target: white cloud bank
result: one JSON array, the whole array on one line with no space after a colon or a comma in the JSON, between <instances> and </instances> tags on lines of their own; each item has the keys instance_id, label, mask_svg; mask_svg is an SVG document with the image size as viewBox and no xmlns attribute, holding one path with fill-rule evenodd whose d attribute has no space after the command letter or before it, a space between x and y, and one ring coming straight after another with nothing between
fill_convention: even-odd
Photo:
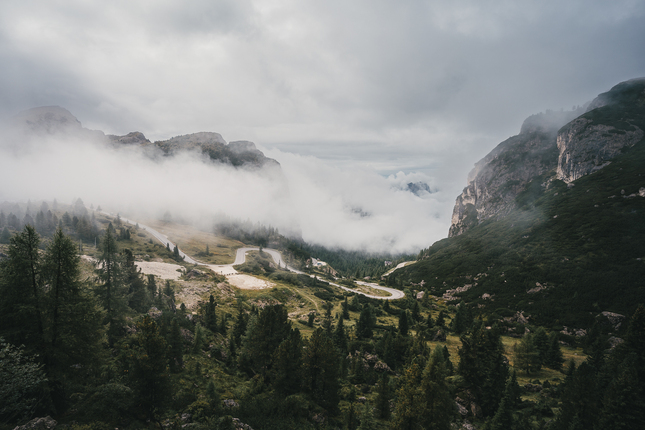
<instances>
[{"instance_id":1,"label":"white cloud bank","mask_svg":"<svg viewBox=\"0 0 645 430\"><path fill-rule=\"evenodd\" d=\"M266 155L280 160L287 183L270 169L252 171L215 163L196 152L184 152L172 157L148 157L141 148L124 146L115 149L108 145L70 138L65 139L46 137L34 141L6 142L0 149L0 201L53 200L69 202L80 196L87 205L92 204L134 218L161 217L167 210L175 217L198 223L208 223L218 214L275 226L285 233L301 230L303 240L328 246L379 252L415 252L445 235L446 224L440 221L440 193L421 198L399 188L409 177L403 174L386 178L369 169L341 169L315 158L271 150ZM423 179L418 174L410 179Z\"/></svg>"}]
</instances>

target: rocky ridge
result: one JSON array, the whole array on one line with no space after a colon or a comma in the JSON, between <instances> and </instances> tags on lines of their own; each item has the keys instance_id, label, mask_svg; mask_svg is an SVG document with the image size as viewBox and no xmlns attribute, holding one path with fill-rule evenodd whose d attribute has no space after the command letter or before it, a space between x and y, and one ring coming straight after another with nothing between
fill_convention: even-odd
<instances>
[{"instance_id":1,"label":"rocky ridge","mask_svg":"<svg viewBox=\"0 0 645 430\"><path fill-rule=\"evenodd\" d=\"M8 124L10 131L8 138L9 142L21 142L27 140L35 141L45 138L53 138L76 139L110 144L118 147L118 145L139 146L151 152L151 156L157 151L166 156L172 156L181 151L197 150L208 156L211 160L237 167L257 169L267 166L279 169L279 164L276 160L266 157L262 152L258 150L253 142L245 141L239 141L227 143L219 133L207 132L201 132L178 136L162 141L151 142L142 132L134 131L122 136L108 135L99 130L91 130L83 127L80 121L68 110L59 106L46 106L29 109L20 113L9 119Z\"/></svg>"}]
</instances>

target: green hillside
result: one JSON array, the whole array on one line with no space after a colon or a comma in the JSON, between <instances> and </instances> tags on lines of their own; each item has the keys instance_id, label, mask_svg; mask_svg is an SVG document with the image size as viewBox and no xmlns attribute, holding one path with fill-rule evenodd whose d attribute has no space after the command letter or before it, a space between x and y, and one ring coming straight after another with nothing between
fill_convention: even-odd
<instances>
[{"instance_id":1,"label":"green hillside","mask_svg":"<svg viewBox=\"0 0 645 430\"><path fill-rule=\"evenodd\" d=\"M533 317L536 323L547 325L588 325L599 312L605 310L631 314L639 303L645 303L645 198L638 195L640 188L645 186L645 142L641 142L617 157L606 168L576 181L573 188L558 180L543 188L545 177L538 177L515 199L519 208L502 220L489 220L473 228L463 235L442 240L420 254L422 261L394 273L396 281L418 283L423 279L428 293L441 296L446 290L470 284L477 285L458 295L468 302L477 302L489 314L500 308L524 311ZM536 282L546 288L534 293L526 292L537 287ZM491 301L480 298L486 293L494 296Z\"/></svg>"}]
</instances>

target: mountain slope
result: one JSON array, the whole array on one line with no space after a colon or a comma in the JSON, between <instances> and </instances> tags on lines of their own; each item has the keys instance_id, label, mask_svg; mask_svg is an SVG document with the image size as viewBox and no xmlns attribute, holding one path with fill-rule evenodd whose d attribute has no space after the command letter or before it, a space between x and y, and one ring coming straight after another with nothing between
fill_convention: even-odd
<instances>
[{"instance_id":1,"label":"mountain slope","mask_svg":"<svg viewBox=\"0 0 645 430\"><path fill-rule=\"evenodd\" d=\"M420 254L421 261L395 272L395 281L421 283L429 293L440 296L450 289L446 297L458 297L477 304L485 313L494 314L501 308L524 311L536 322L556 325L589 325L596 314L606 310L630 314L637 304L645 301L645 139L635 140L641 130L645 129L645 80L635 80L618 86L599 98L603 103L561 128L556 139L568 132L577 148L585 149L572 165L579 174L576 179L559 174L563 151L571 150L571 146L562 146L556 160L547 171L533 176L511 199L507 198L506 215L478 221L458 235L438 242ZM587 133L589 128L570 133L576 123L584 122L595 127L594 133ZM599 144L595 137L586 144L584 134L596 136L604 132L604 144ZM505 198L501 191L487 196L489 201ZM506 183L501 180L497 189L504 190L511 178Z\"/></svg>"}]
</instances>

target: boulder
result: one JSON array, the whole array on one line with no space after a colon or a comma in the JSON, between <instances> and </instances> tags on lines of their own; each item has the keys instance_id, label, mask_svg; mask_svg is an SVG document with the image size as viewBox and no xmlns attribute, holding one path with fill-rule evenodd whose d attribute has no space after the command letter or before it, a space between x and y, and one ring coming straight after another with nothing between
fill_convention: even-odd
<instances>
[{"instance_id":1,"label":"boulder","mask_svg":"<svg viewBox=\"0 0 645 430\"><path fill-rule=\"evenodd\" d=\"M57 426L57 422L49 416L45 417L36 418L21 426L14 427L14 430L48 430L53 429Z\"/></svg>"}]
</instances>

